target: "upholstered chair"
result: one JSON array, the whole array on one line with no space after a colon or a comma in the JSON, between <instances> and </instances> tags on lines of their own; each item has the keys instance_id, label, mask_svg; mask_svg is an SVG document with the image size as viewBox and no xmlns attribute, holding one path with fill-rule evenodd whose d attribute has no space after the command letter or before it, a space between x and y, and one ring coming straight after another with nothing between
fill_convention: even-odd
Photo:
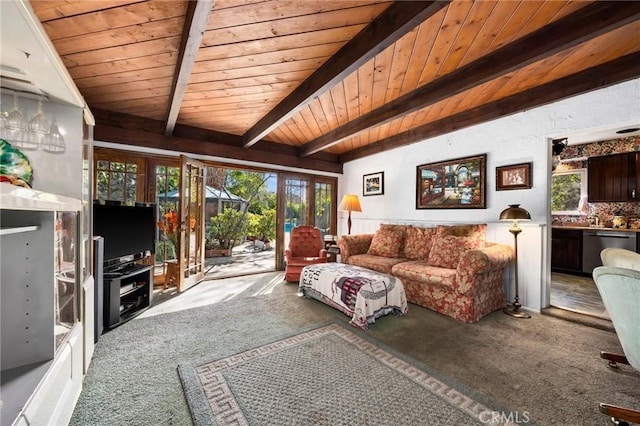
<instances>
[{"instance_id":1,"label":"upholstered chair","mask_svg":"<svg viewBox=\"0 0 640 426\"><path fill-rule=\"evenodd\" d=\"M606 248L601 251L600 255L604 266L611 266L629 269L638 270L640 271L640 254L623 248L614 248Z\"/></svg>"},{"instance_id":2,"label":"upholstered chair","mask_svg":"<svg viewBox=\"0 0 640 426\"><path fill-rule=\"evenodd\" d=\"M608 360L611 368L618 368L617 363L627 364L636 370L640 370L640 312L638 308L640 304L640 271L612 266L602 266L594 269L593 277L602 298L605 307L608 311L623 350L623 354L617 354L601 351L601 357ZM601 403L600 411L612 417L614 424L640 423L640 411L635 408L627 408Z\"/></svg>"},{"instance_id":3,"label":"upholstered chair","mask_svg":"<svg viewBox=\"0 0 640 426\"><path fill-rule=\"evenodd\" d=\"M285 272L285 281L298 282L300 278L300 274L303 267L312 264L327 262L327 251L324 246L319 228L306 225L296 227L291 230L289 245L285 252L286 267Z\"/></svg>"}]
</instances>

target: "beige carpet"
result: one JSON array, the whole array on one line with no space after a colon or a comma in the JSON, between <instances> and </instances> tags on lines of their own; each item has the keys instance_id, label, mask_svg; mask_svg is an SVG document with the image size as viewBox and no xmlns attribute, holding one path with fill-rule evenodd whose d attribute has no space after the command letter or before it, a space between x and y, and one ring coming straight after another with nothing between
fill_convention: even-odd
<instances>
[{"instance_id":1,"label":"beige carpet","mask_svg":"<svg viewBox=\"0 0 640 426\"><path fill-rule=\"evenodd\" d=\"M344 326L334 323L303 332L227 356L180 365L179 372L193 419L196 426L238 424L265 425L287 424L304 425L390 425L445 424L468 425L495 424L492 420L513 416L513 411L502 408L447 378L438 378L425 366L365 336L360 337Z\"/></svg>"},{"instance_id":2,"label":"beige carpet","mask_svg":"<svg viewBox=\"0 0 640 426\"><path fill-rule=\"evenodd\" d=\"M189 425L192 419L176 366L212 357L221 358L331 322L348 325L349 317L317 301L296 296L298 285L284 283L282 272L203 283L147 311L135 319L103 335L98 343L71 422L71 426ZM527 414L539 425L608 425L608 418L597 410L599 401L640 409L640 373L627 366L621 366L620 371L612 371L599 356L600 350L621 351L620 344L615 333L543 315L533 314L531 319L521 320L512 318L498 311L489 315L476 324L466 324L410 304L408 315L382 317L365 332L348 328L356 335L373 339L403 355L428 366L441 377L447 377L521 415Z\"/></svg>"}]
</instances>

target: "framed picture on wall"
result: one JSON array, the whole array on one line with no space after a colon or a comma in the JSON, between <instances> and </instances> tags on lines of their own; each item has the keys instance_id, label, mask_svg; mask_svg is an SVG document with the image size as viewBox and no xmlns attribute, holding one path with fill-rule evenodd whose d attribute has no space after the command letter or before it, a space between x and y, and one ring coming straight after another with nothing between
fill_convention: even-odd
<instances>
[{"instance_id":1,"label":"framed picture on wall","mask_svg":"<svg viewBox=\"0 0 640 426\"><path fill-rule=\"evenodd\" d=\"M496 167L496 190L528 189L532 187L532 162L524 163L506 166Z\"/></svg>"},{"instance_id":2,"label":"framed picture on wall","mask_svg":"<svg viewBox=\"0 0 640 426\"><path fill-rule=\"evenodd\" d=\"M416 209L461 209L486 208L485 194L486 178L486 153L478 156L462 158L427 164L417 166L416 180Z\"/></svg>"},{"instance_id":3,"label":"framed picture on wall","mask_svg":"<svg viewBox=\"0 0 640 426\"><path fill-rule=\"evenodd\" d=\"M363 175L363 196L378 195L384 194L384 172L378 172L374 173Z\"/></svg>"}]
</instances>

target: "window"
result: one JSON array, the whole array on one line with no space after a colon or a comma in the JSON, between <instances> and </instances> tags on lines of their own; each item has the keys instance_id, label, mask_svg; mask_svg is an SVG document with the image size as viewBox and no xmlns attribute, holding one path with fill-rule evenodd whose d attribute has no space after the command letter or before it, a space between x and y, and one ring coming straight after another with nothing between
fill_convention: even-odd
<instances>
[{"instance_id":1,"label":"window","mask_svg":"<svg viewBox=\"0 0 640 426\"><path fill-rule=\"evenodd\" d=\"M331 233L332 217L332 206L334 201L333 192L333 184L326 182L319 182L315 181L315 226L321 230L323 236Z\"/></svg>"},{"instance_id":2,"label":"window","mask_svg":"<svg viewBox=\"0 0 640 426\"><path fill-rule=\"evenodd\" d=\"M294 227L307 224L307 204L308 198L309 180L305 178L295 178L286 178L285 185L285 200L286 205L285 218L285 235Z\"/></svg>"},{"instance_id":3,"label":"window","mask_svg":"<svg viewBox=\"0 0 640 426\"><path fill-rule=\"evenodd\" d=\"M551 196L551 206L552 214L561 215L579 215L579 207L581 198L586 197L587 193L587 174L586 169L576 169L572 170L557 172L552 175Z\"/></svg>"},{"instance_id":4,"label":"window","mask_svg":"<svg viewBox=\"0 0 640 426\"><path fill-rule=\"evenodd\" d=\"M155 178L156 176L156 198L155 202L158 204L160 216L162 216L170 211L178 211L178 205L179 184L180 174L180 168L164 165L156 165Z\"/></svg>"},{"instance_id":5,"label":"window","mask_svg":"<svg viewBox=\"0 0 640 426\"><path fill-rule=\"evenodd\" d=\"M107 200L121 201L124 205L134 205L136 201L143 201L144 187L144 181L140 179L144 176L144 163L141 159L135 158L128 158L124 156L119 157L111 156L110 157L102 156L96 153L96 169L95 192L95 198L102 201Z\"/></svg>"}]
</instances>

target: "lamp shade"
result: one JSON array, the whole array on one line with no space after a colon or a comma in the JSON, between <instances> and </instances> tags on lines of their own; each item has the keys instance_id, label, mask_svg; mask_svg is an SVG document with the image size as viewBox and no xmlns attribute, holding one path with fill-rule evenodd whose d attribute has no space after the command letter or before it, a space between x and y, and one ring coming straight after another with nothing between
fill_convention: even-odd
<instances>
[{"instance_id":1,"label":"lamp shade","mask_svg":"<svg viewBox=\"0 0 640 426\"><path fill-rule=\"evenodd\" d=\"M511 204L508 208L502 211L500 215L500 220L530 220L531 218L530 214L526 209L521 208L519 204Z\"/></svg>"},{"instance_id":2,"label":"lamp shade","mask_svg":"<svg viewBox=\"0 0 640 426\"><path fill-rule=\"evenodd\" d=\"M352 212L353 211L357 212L361 212L362 210L360 205L358 196L353 194L344 195L344 196L338 208L339 210Z\"/></svg>"}]
</instances>

